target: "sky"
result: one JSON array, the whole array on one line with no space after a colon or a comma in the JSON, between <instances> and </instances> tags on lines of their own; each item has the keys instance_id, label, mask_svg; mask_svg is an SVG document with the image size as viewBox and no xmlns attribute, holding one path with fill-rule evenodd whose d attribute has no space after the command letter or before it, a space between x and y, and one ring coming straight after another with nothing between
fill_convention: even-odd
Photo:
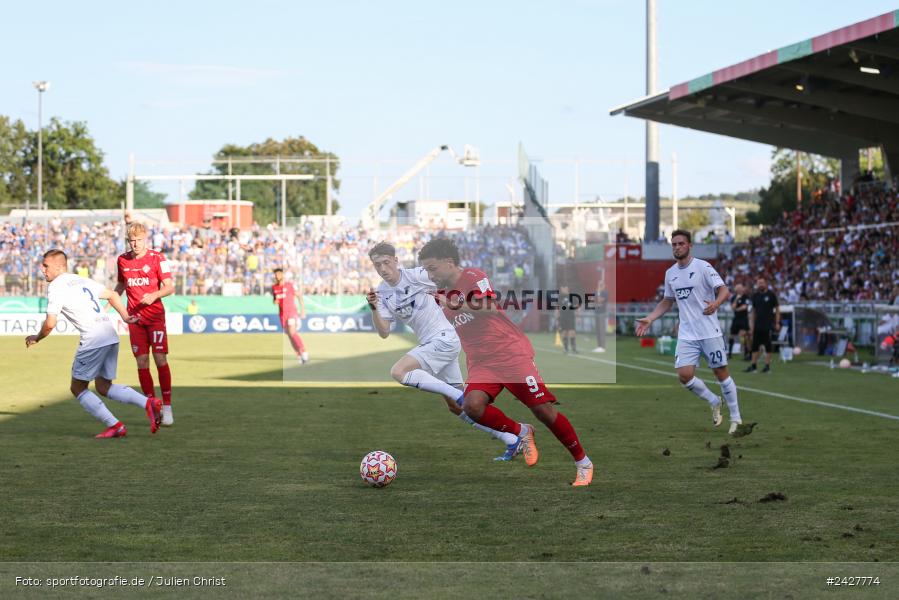
<instances>
[{"instance_id":1,"label":"sky","mask_svg":"<svg viewBox=\"0 0 899 600\"><path fill-rule=\"evenodd\" d=\"M341 213L353 218L383 189L436 146L447 143L460 153L466 144L479 149L481 169L465 169L444 155L393 197L397 200L428 198L503 201L515 192L517 145L521 143L549 182L551 203L560 203L643 195L644 125L641 120L609 115L610 109L645 95L645 1L639 0L480 1L310 2L241 1L67 2L52 0L36 5L20 2L4 5L4 32L0 39L0 113L37 128L37 95L31 81L50 80L52 88L44 94L43 117L86 122L114 178L126 176L131 152L135 155L139 173L173 175L207 170L211 156L226 143L244 144L301 135L341 158ZM659 90L776 48L896 9L890 2L830 0L755 0L751 1L657 0ZM664 125L660 127L661 193L671 194L671 156L676 152L678 195L742 191L766 185L772 147ZM178 184L154 184L154 188L177 198Z\"/></svg>"}]
</instances>

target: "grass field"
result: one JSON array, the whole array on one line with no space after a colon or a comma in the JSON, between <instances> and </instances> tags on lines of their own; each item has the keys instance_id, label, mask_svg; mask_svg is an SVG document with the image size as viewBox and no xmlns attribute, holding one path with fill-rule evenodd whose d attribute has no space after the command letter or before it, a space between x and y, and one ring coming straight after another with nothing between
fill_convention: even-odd
<instances>
[{"instance_id":1,"label":"grass field","mask_svg":"<svg viewBox=\"0 0 899 600\"><path fill-rule=\"evenodd\" d=\"M94 441L101 428L67 393L73 337L52 337L26 352L20 338L1 337L0 414L0 596L47 593L14 585L15 576L229 576L229 588L178 588L179 597L230 593L245 597L292 595L330 597L569 597L574 595L724 597L738 590L745 597L821 597L836 588L825 587L825 576L881 576L881 586L866 588L865 597L897 597L899 590L899 523L899 381L878 375L828 369L805 360L775 367L770 375L735 373L745 420L759 422L751 436L735 440L711 426L707 407L677 384L669 358L638 348L635 339L618 340L616 385L551 384L598 470L592 487L570 489L574 469L569 455L541 425L537 428L541 457L538 467L492 462L500 444L451 417L439 399L387 382L387 369L403 351L403 340L384 342L366 334L305 336L313 358L294 383L282 381L282 335L181 336L170 339L176 425L149 436L144 415L134 407L108 401L111 410L130 427L127 439ZM589 371L610 366L606 355L562 356L545 336L534 341L543 372ZM364 487L358 476L358 460L371 449L389 450L399 462L395 484L381 490ZM137 387L133 359L123 344L118 381ZM509 395L497 402L510 416L523 420L530 414ZM732 455L729 468L713 468L726 442ZM770 493L784 494L785 501L758 502ZM153 586L149 591L173 592L173 587Z\"/></svg>"}]
</instances>

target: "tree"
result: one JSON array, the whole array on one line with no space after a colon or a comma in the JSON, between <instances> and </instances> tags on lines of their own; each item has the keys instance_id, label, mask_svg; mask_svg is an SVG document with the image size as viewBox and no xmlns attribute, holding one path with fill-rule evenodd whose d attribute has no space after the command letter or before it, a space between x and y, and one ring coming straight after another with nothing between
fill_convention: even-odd
<instances>
[{"instance_id":1,"label":"tree","mask_svg":"<svg viewBox=\"0 0 899 600\"><path fill-rule=\"evenodd\" d=\"M167 197L165 193L154 192L147 181L139 180L135 180L133 190L134 194L133 199L135 209L164 208L164 201ZM126 192L126 180L119 181L119 195L124 199Z\"/></svg>"},{"instance_id":2,"label":"tree","mask_svg":"<svg viewBox=\"0 0 899 600\"><path fill-rule=\"evenodd\" d=\"M25 150L28 144L29 134L21 120L11 121L8 117L0 115L0 204L22 203L30 192L29 174L25 162Z\"/></svg>"},{"instance_id":3,"label":"tree","mask_svg":"<svg viewBox=\"0 0 899 600\"><path fill-rule=\"evenodd\" d=\"M679 215L678 222L678 228L686 230L694 233L709 224L709 217L707 209L701 209L697 210L691 210L683 211L683 214Z\"/></svg>"},{"instance_id":4,"label":"tree","mask_svg":"<svg viewBox=\"0 0 899 600\"><path fill-rule=\"evenodd\" d=\"M309 181L288 181L286 185L287 196L286 215L293 217L310 214L325 214L327 194L326 165L324 161L310 162L255 163L238 161L254 157L292 159L303 158L330 159L330 172L333 192L339 190L340 181L335 177L339 167L339 159L332 153L322 151L314 144L301 136L287 138L281 141L270 139L245 146L230 144L224 146L214 155L216 160L232 159L231 173L235 175L274 175L279 169L281 174L312 174L316 179ZM243 181L241 185L241 199L254 202L254 219L262 224L279 220L281 186L279 181ZM190 194L191 199L228 199L228 182L223 181L198 181ZM216 162L208 173L226 175L229 171L228 162ZM332 199L332 211L337 212L338 203ZM232 198L236 198L235 185L232 189Z\"/></svg>"},{"instance_id":5,"label":"tree","mask_svg":"<svg viewBox=\"0 0 899 600\"><path fill-rule=\"evenodd\" d=\"M783 213L795 210L797 206L797 151L778 148L772 152L771 181L768 187L760 190L759 210L747 214L750 223L757 225L775 224ZM823 188L839 176L840 160L807 153L799 153L799 170L801 174L801 194L803 201L808 201L815 190Z\"/></svg>"}]
</instances>

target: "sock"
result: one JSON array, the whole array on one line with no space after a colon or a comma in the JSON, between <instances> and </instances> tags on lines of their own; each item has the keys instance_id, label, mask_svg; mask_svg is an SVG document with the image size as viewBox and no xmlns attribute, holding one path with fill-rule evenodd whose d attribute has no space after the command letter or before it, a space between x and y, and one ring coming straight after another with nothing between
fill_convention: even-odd
<instances>
[{"instance_id":1,"label":"sock","mask_svg":"<svg viewBox=\"0 0 899 600\"><path fill-rule=\"evenodd\" d=\"M726 379L726 380L719 382L723 396L727 404L731 421L741 421L741 419L738 402L737 388L731 376Z\"/></svg>"},{"instance_id":2,"label":"sock","mask_svg":"<svg viewBox=\"0 0 899 600\"><path fill-rule=\"evenodd\" d=\"M107 428L119 422L98 396L89 390L84 390L77 398L82 407L90 414L103 423Z\"/></svg>"},{"instance_id":3,"label":"sock","mask_svg":"<svg viewBox=\"0 0 899 600\"><path fill-rule=\"evenodd\" d=\"M521 434L522 429L520 424L507 417L502 411L491 404L487 404L481 418L476 422L491 429L501 432L510 432L517 436Z\"/></svg>"},{"instance_id":4,"label":"sock","mask_svg":"<svg viewBox=\"0 0 899 600\"><path fill-rule=\"evenodd\" d=\"M305 347L303 342L301 338L297 332L289 336L290 341L293 348L298 356L305 351Z\"/></svg>"},{"instance_id":5,"label":"sock","mask_svg":"<svg viewBox=\"0 0 899 600\"><path fill-rule=\"evenodd\" d=\"M160 382L160 388L164 405L171 405L171 372L168 363L162 366L157 366L157 370Z\"/></svg>"},{"instance_id":6,"label":"sock","mask_svg":"<svg viewBox=\"0 0 899 600\"><path fill-rule=\"evenodd\" d=\"M580 443L577 435L573 427L565 416L561 413L557 413L557 417L553 423L549 428L550 430L572 455L576 461L580 461L587 457Z\"/></svg>"},{"instance_id":7,"label":"sock","mask_svg":"<svg viewBox=\"0 0 899 600\"><path fill-rule=\"evenodd\" d=\"M576 336L570 338L570 342L571 348L574 352L577 352Z\"/></svg>"},{"instance_id":8,"label":"sock","mask_svg":"<svg viewBox=\"0 0 899 600\"><path fill-rule=\"evenodd\" d=\"M563 342L564 350L567 352L569 349L569 338L566 336L564 336L562 340Z\"/></svg>"},{"instance_id":9,"label":"sock","mask_svg":"<svg viewBox=\"0 0 899 600\"><path fill-rule=\"evenodd\" d=\"M478 429L487 432L493 437L501 441L507 445L513 444L517 441L518 437L510 432L502 432L494 430L484 425L482 425L474 421L466 414L463 411L459 416L460 419Z\"/></svg>"},{"instance_id":10,"label":"sock","mask_svg":"<svg viewBox=\"0 0 899 600\"><path fill-rule=\"evenodd\" d=\"M145 396L151 396L155 395L154 384L151 372L150 372L149 368L144 369L138 368L138 375L141 389Z\"/></svg>"},{"instance_id":11,"label":"sock","mask_svg":"<svg viewBox=\"0 0 899 600\"><path fill-rule=\"evenodd\" d=\"M124 403L130 403L138 406L142 408L146 406L147 397L141 394L129 387L117 384L112 384L106 396L113 400Z\"/></svg>"},{"instance_id":12,"label":"sock","mask_svg":"<svg viewBox=\"0 0 899 600\"><path fill-rule=\"evenodd\" d=\"M414 369L406 374L402 379L401 383L406 386L413 387L452 398L458 398L460 391L456 388L421 369Z\"/></svg>"},{"instance_id":13,"label":"sock","mask_svg":"<svg viewBox=\"0 0 899 600\"><path fill-rule=\"evenodd\" d=\"M719 403L718 397L710 391L703 381L694 376L695 377L683 386L700 398L707 401L712 407Z\"/></svg>"},{"instance_id":14,"label":"sock","mask_svg":"<svg viewBox=\"0 0 899 600\"><path fill-rule=\"evenodd\" d=\"M592 465L592 461L585 455L583 459L576 461L576 466L581 467L586 467Z\"/></svg>"}]
</instances>

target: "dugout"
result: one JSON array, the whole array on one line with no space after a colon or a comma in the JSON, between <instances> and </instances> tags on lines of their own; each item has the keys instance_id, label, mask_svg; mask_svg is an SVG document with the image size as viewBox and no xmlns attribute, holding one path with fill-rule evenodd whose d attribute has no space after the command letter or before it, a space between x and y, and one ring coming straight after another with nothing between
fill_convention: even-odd
<instances>
[{"instance_id":1,"label":"dugout","mask_svg":"<svg viewBox=\"0 0 899 600\"><path fill-rule=\"evenodd\" d=\"M612 109L611 114L639 118L841 159L841 184L848 190L859 168L859 149L881 146L892 176L899 174L899 17L899 11L894 11L780 48L674 86L668 90Z\"/></svg>"}]
</instances>

